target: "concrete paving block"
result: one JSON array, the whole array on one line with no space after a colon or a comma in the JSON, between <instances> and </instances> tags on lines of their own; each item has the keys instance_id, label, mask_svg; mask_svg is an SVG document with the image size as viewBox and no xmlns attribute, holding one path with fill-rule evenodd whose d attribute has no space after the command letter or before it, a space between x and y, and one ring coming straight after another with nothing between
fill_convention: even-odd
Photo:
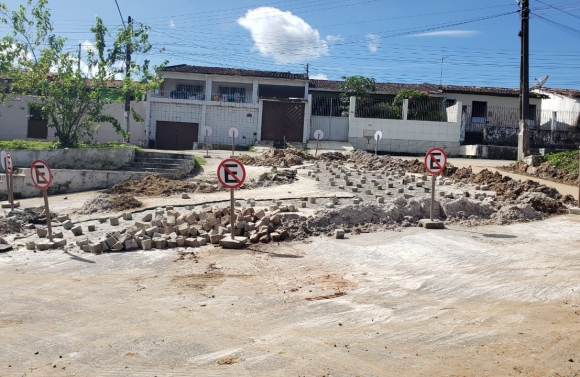
<instances>
[{"instance_id":1,"label":"concrete paving block","mask_svg":"<svg viewBox=\"0 0 580 377\"><path fill-rule=\"evenodd\" d=\"M110 217L109 219L110 225L114 226L118 226L119 224L119 218L115 217Z\"/></svg>"},{"instance_id":2,"label":"concrete paving block","mask_svg":"<svg viewBox=\"0 0 580 377\"><path fill-rule=\"evenodd\" d=\"M382 197L378 197L377 199L377 203L380 204L384 204L384 198Z\"/></svg>"},{"instance_id":3,"label":"concrete paving block","mask_svg":"<svg viewBox=\"0 0 580 377\"><path fill-rule=\"evenodd\" d=\"M32 242L27 242L26 245L26 249L29 250L34 250L36 249L36 245L34 241L30 241Z\"/></svg>"},{"instance_id":4,"label":"concrete paving block","mask_svg":"<svg viewBox=\"0 0 580 377\"><path fill-rule=\"evenodd\" d=\"M124 221L125 220L132 220L133 217L132 213L123 213L122 217Z\"/></svg>"},{"instance_id":5,"label":"concrete paving block","mask_svg":"<svg viewBox=\"0 0 580 377\"><path fill-rule=\"evenodd\" d=\"M116 242L111 248L112 251L114 251L118 252L122 250L123 250L124 247L122 243L118 242Z\"/></svg>"},{"instance_id":6,"label":"concrete paving block","mask_svg":"<svg viewBox=\"0 0 580 377\"><path fill-rule=\"evenodd\" d=\"M219 244L220 240L225 237L224 236L223 234L211 234L210 237L210 242L213 244Z\"/></svg>"},{"instance_id":7,"label":"concrete paving block","mask_svg":"<svg viewBox=\"0 0 580 377\"><path fill-rule=\"evenodd\" d=\"M399 188L397 191L397 193L403 193L404 191L404 189L403 188Z\"/></svg>"},{"instance_id":8,"label":"concrete paving block","mask_svg":"<svg viewBox=\"0 0 580 377\"><path fill-rule=\"evenodd\" d=\"M57 221L63 223L68 220L70 220L69 215L67 214L63 215L61 215L57 216Z\"/></svg>"},{"instance_id":9,"label":"concrete paving block","mask_svg":"<svg viewBox=\"0 0 580 377\"><path fill-rule=\"evenodd\" d=\"M91 242L87 239L83 239L85 240L80 240L76 241L77 246L81 247L82 248L84 246L89 244Z\"/></svg>"},{"instance_id":10,"label":"concrete paving block","mask_svg":"<svg viewBox=\"0 0 580 377\"><path fill-rule=\"evenodd\" d=\"M88 245L83 245L82 248L83 252L88 253L90 252L90 245L86 244Z\"/></svg>"},{"instance_id":11,"label":"concrete paving block","mask_svg":"<svg viewBox=\"0 0 580 377\"><path fill-rule=\"evenodd\" d=\"M445 227L445 223L441 221L437 220L432 221L429 219L422 219L419 221L419 225L426 229L444 229Z\"/></svg>"},{"instance_id":12,"label":"concrete paving block","mask_svg":"<svg viewBox=\"0 0 580 377\"><path fill-rule=\"evenodd\" d=\"M154 237L152 240L152 242L153 246L157 249L162 249L166 248L167 244L167 240L165 238L161 237Z\"/></svg>"},{"instance_id":13,"label":"concrete paving block","mask_svg":"<svg viewBox=\"0 0 580 377\"><path fill-rule=\"evenodd\" d=\"M89 252L93 253L94 254L101 254L102 250L101 248L101 244L99 243L96 243L89 245Z\"/></svg>"},{"instance_id":14,"label":"concrete paving block","mask_svg":"<svg viewBox=\"0 0 580 377\"><path fill-rule=\"evenodd\" d=\"M169 239L171 240L167 240L167 244L168 248L176 248L177 246L177 240L175 239Z\"/></svg>"},{"instance_id":15,"label":"concrete paving block","mask_svg":"<svg viewBox=\"0 0 580 377\"><path fill-rule=\"evenodd\" d=\"M53 238L53 242L54 246L52 247L57 248L66 246L67 242L67 240L62 238Z\"/></svg>"},{"instance_id":16,"label":"concrete paving block","mask_svg":"<svg viewBox=\"0 0 580 377\"><path fill-rule=\"evenodd\" d=\"M88 224L87 228L89 232L94 232L96 230L96 226L93 224L89 225Z\"/></svg>"},{"instance_id":17,"label":"concrete paving block","mask_svg":"<svg viewBox=\"0 0 580 377\"><path fill-rule=\"evenodd\" d=\"M53 234L53 238L64 238L63 232L61 231L57 232L54 232Z\"/></svg>"},{"instance_id":18,"label":"concrete paving block","mask_svg":"<svg viewBox=\"0 0 580 377\"><path fill-rule=\"evenodd\" d=\"M74 224L68 219L64 221L62 225L65 230L71 230L74 226Z\"/></svg>"},{"instance_id":19,"label":"concrete paving block","mask_svg":"<svg viewBox=\"0 0 580 377\"><path fill-rule=\"evenodd\" d=\"M190 247L199 247L199 242L197 238L188 238L186 239L185 240L185 246Z\"/></svg>"},{"instance_id":20,"label":"concrete paving block","mask_svg":"<svg viewBox=\"0 0 580 377\"><path fill-rule=\"evenodd\" d=\"M79 236L83 234L83 231L81 226L77 226L73 228L72 227L71 231L75 236Z\"/></svg>"},{"instance_id":21,"label":"concrete paving block","mask_svg":"<svg viewBox=\"0 0 580 377\"><path fill-rule=\"evenodd\" d=\"M44 228L37 228L36 230L38 238L43 238L47 237L48 233L48 230Z\"/></svg>"},{"instance_id":22,"label":"concrete paving block","mask_svg":"<svg viewBox=\"0 0 580 377\"><path fill-rule=\"evenodd\" d=\"M345 235L345 231L342 229L336 229L334 233L336 239L344 239Z\"/></svg>"},{"instance_id":23,"label":"concrete paving block","mask_svg":"<svg viewBox=\"0 0 580 377\"><path fill-rule=\"evenodd\" d=\"M153 217L152 213L149 213L145 214L141 221L146 222L150 222L153 218Z\"/></svg>"},{"instance_id":24,"label":"concrete paving block","mask_svg":"<svg viewBox=\"0 0 580 377\"><path fill-rule=\"evenodd\" d=\"M138 244L136 240L134 239L128 239L124 244L126 252L127 251L133 251L138 249Z\"/></svg>"},{"instance_id":25,"label":"concrete paving block","mask_svg":"<svg viewBox=\"0 0 580 377\"><path fill-rule=\"evenodd\" d=\"M40 251L45 251L53 248L54 247L54 243L47 240L45 240L41 242L36 244L37 249Z\"/></svg>"},{"instance_id":26,"label":"concrete paving block","mask_svg":"<svg viewBox=\"0 0 580 377\"><path fill-rule=\"evenodd\" d=\"M150 239L143 239L141 242L141 246L143 250L150 250L152 247L152 240Z\"/></svg>"}]
</instances>

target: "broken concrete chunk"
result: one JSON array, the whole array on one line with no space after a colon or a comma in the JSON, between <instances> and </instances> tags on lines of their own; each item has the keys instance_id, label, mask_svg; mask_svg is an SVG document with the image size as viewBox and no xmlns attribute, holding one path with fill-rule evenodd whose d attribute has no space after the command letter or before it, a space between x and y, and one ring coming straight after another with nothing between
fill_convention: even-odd
<instances>
[{"instance_id":1,"label":"broken concrete chunk","mask_svg":"<svg viewBox=\"0 0 580 377\"><path fill-rule=\"evenodd\" d=\"M143 222L150 222L152 219L153 218L151 213L149 213L145 215L142 219Z\"/></svg>"}]
</instances>

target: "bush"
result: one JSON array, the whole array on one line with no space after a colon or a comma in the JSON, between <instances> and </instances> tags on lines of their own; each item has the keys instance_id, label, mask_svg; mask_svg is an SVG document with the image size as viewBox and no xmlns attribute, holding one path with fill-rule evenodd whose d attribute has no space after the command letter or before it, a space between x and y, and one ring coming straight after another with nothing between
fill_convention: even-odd
<instances>
[{"instance_id":1,"label":"bush","mask_svg":"<svg viewBox=\"0 0 580 377\"><path fill-rule=\"evenodd\" d=\"M12 140L0 140L0 150L38 150L61 149L62 147L57 141L29 141L17 139ZM89 142L80 142L76 148L134 148L140 151L140 148L135 146L114 141L114 142L101 143Z\"/></svg>"}]
</instances>

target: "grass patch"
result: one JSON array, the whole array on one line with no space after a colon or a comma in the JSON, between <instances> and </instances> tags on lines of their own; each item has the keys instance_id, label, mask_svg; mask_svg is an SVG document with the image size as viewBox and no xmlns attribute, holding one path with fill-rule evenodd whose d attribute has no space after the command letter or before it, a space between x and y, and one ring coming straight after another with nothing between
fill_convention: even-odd
<instances>
[{"instance_id":1,"label":"grass patch","mask_svg":"<svg viewBox=\"0 0 580 377\"><path fill-rule=\"evenodd\" d=\"M0 140L0 150L41 150L62 149L62 146L57 141L31 141L15 139L16 140ZM116 141L114 142L101 143L83 142L80 143L75 147L80 149L97 148L97 149L104 148L134 148L141 151L141 148L128 144L124 144Z\"/></svg>"},{"instance_id":2,"label":"grass patch","mask_svg":"<svg viewBox=\"0 0 580 377\"><path fill-rule=\"evenodd\" d=\"M555 167L561 170L568 172L569 174L578 175L579 171L579 150L572 150L570 151L560 152L556 153L548 154L543 157L543 162L546 162Z\"/></svg>"},{"instance_id":3,"label":"grass patch","mask_svg":"<svg viewBox=\"0 0 580 377\"><path fill-rule=\"evenodd\" d=\"M206 164L206 160L201 157L197 156L194 157L195 162L194 169L196 171L198 171L202 168L200 167Z\"/></svg>"}]
</instances>

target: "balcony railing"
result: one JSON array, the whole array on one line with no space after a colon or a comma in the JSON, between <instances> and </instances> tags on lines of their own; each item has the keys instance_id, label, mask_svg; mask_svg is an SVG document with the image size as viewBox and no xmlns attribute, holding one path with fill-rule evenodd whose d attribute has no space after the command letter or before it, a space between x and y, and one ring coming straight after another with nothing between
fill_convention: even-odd
<instances>
[{"instance_id":1,"label":"balcony railing","mask_svg":"<svg viewBox=\"0 0 580 377\"><path fill-rule=\"evenodd\" d=\"M236 103L252 103L252 95L230 94L212 94L210 98L206 98L205 93L194 93L186 91L170 90L157 90L150 93L150 98L160 98L175 99L197 101L229 102Z\"/></svg>"}]
</instances>

